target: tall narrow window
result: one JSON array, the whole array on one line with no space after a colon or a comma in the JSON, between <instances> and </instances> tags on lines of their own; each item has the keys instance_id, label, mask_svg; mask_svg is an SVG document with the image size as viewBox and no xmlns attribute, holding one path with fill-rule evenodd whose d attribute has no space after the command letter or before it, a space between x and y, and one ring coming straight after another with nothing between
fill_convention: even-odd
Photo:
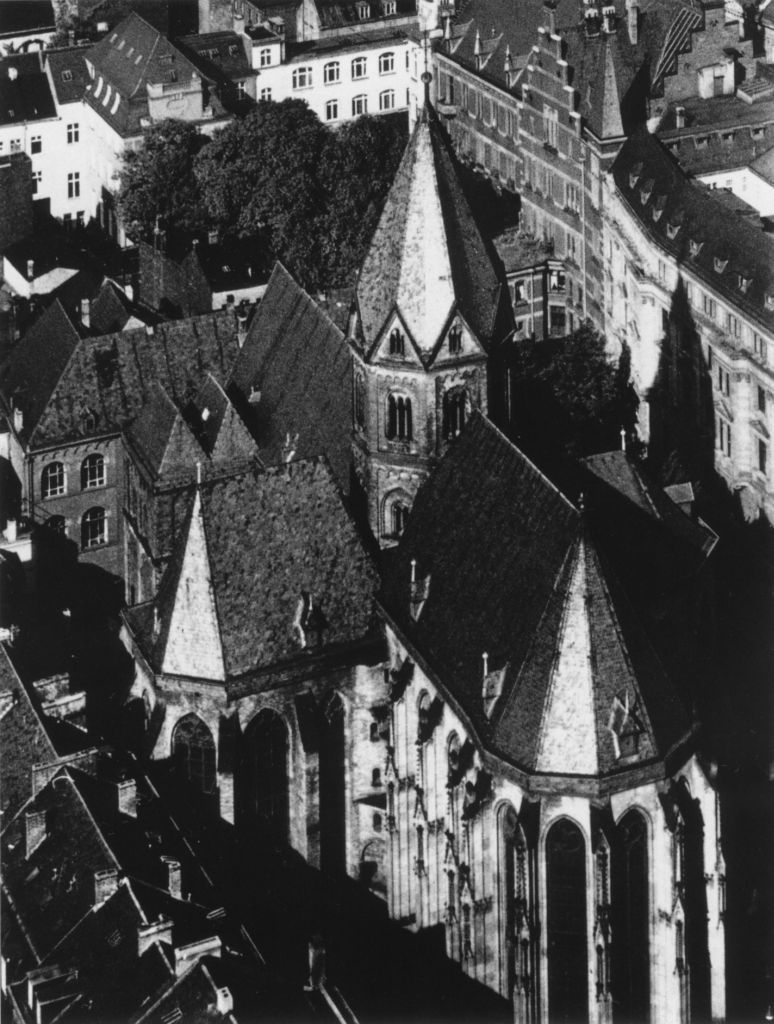
<instances>
[{"instance_id":1,"label":"tall narrow window","mask_svg":"<svg viewBox=\"0 0 774 1024\"><path fill-rule=\"evenodd\" d=\"M389 440L409 441L413 440L413 428L411 399L402 395L389 394L388 398L387 409L386 435Z\"/></svg>"},{"instance_id":2,"label":"tall narrow window","mask_svg":"<svg viewBox=\"0 0 774 1024\"><path fill-rule=\"evenodd\" d=\"M172 748L173 757L177 767L190 782L203 793L214 793L216 782L216 769L215 746L210 730L198 716L191 714L182 718L177 724L173 733Z\"/></svg>"},{"instance_id":3,"label":"tall narrow window","mask_svg":"<svg viewBox=\"0 0 774 1024\"><path fill-rule=\"evenodd\" d=\"M460 354L462 347L462 332L460 327L456 326L449 331L449 350L450 354Z\"/></svg>"},{"instance_id":4,"label":"tall narrow window","mask_svg":"<svg viewBox=\"0 0 774 1024\"><path fill-rule=\"evenodd\" d=\"M612 987L617 1020L647 1024L650 1006L649 953L649 918L647 828L643 817L638 811L629 811L622 819L618 827L613 847L612 868L612 956L613 960Z\"/></svg>"},{"instance_id":5,"label":"tall narrow window","mask_svg":"<svg viewBox=\"0 0 774 1024\"><path fill-rule=\"evenodd\" d=\"M277 840L287 839L289 812L288 753L287 729L282 719L272 710L264 709L255 716L245 731L240 778L240 786L242 794L242 811L250 821L266 834Z\"/></svg>"},{"instance_id":6,"label":"tall narrow window","mask_svg":"<svg viewBox=\"0 0 774 1024\"><path fill-rule=\"evenodd\" d=\"M392 535L396 537L400 537L404 531L408 516L408 507L400 501L395 501L392 506L391 513L391 519Z\"/></svg>"},{"instance_id":7,"label":"tall narrow window","mask_svg":"<svg viewBox=\"0 0 774 1024\"><path fill-rule=\"evenodd\" d=\"M588 947L586 901L585 840L578 826L566 819L561 819L551 827L546 839L548 976L548 998L550 1019L559 1021L588 1022Z\"/></svg>"},{"instance_id":8,"label":"tall narrow window","mask_svg":"<svg viewBox=\"0 0 774 1024\"><path fill-rule=\"evenodd\" d=\"M67 137L67 144L74 144L79 142L80 132L79 125L77 122L68 124L66 129Z\"/></svg>"},{"instance_id":9,"label":"tall narrow window","mask_svg":"<svg viewBox=\"0 0 774 1024\"><path fill-rule=\"evenodd\" d=\"M394 53L389 52L379 55L379 73L383 75L394 72Z\"/></svg>"},{"instance_id":10,"label":"tall narrow window","mask_svg":"<svg viewBox=\"0 0 774 1024\"><path fill-rule=\"evenodd\" d=\"M72 172L67 175L67 193L68 199L76 198L80 197L80 172Z\"/></svg>"},{"instance_id":11,"label":"tall narrow window","mask_svg":"<svg viewBox=\"0 0 774 1024\"><path fill-rule=\"evenodd\" d=\"M352 116L359 116L367 114L368 110L367 96L365 94L361 94L354 97L352 101Z\"/></svg>"},{"instance_id":12,"label":"tall narrow window","mask_svg":"<svg viewBox=\"0 0 774 1024\"><path fill-rule=\"evenodd\" d=\"M445 393L443 403L443 435L448 440L452 440L459 436L464 428L466 416L466 405L467 397L464 388L457 388Z\"/></svg>"},{"instance_id":13,"label":"tall narrow window","mask_svg":"<svg viewBox=\"0 0 774 1024\"><path fill-rule=\"evenodd\" d=\"M355 419L356 425L362 428L365 426L365 384L364 379L360 376L356 376L355 380L354 393Z\"/></svg>"},{"instance_id":14,"label":"tall narrow window","mask_svg":"<svg viewBox=\"0 0 774 1024\"><path fill-rule=\"evenodd\" d=\"M396 328L391 331L389 338L389 351L390 355L399 356L401 357L405 355L405 342L404 335Z\"/></svg>"},{"instance_id":15,"label":"tall narrow window","mask_svg":"<svg viewBox=\"0 0 774 1024\"><path fill-rule=\"evenodd\" d=\"M81 521L81 548L86 550L107 544L107 519L105 509L94 506L85 512Z\"/></svg>"},{"instance_id":16,"label":"tall narrow window","mask_svg":"<svg viewBox=\"0 0 774 1024\"><path fill-rule=\"evenodd\" d=\"M381 92L379 96L379 110L383 112L395 109L395 94L394 90L390 89Z\"/></svg>"},{"instance_id":17,"label":"tall narrow window","mask_svg":"<svg viewBox=\"0 0 774 1024\"><path fill-rule=\"evenodd\" d=\"M54 462L44 467L41 477L41 494L43 499L64 495L65 491L65 471L63 463L59 462Z\"/></svg>"},{"instance_id":18,"label":"tall narrow window","mask_svg":"<svg viewBox=\"0 0 774 1024\"><path fill-rule=\"evenodd\" d=\"M95 453L88 456L83 462L81 468L81 488L85 490L104 486L106 481L104 457L101 454Z\"/></svg>"},{"instance_id":19,"label":"tall narrow window","mask_svg":"<svg viewBox=\"0 0 774 1024\"><path fill-rule=\"evenodd\" d=\"M338 83L340 80L340 63L337 61L332 61L325 64L323 70L323 76L324 84L329 84Z\"/></svg>"}]
</instances>

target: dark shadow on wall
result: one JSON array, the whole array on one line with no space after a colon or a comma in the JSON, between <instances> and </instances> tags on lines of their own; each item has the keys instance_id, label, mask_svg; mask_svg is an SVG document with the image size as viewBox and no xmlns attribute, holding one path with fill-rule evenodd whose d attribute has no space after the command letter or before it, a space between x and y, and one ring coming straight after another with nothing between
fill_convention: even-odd
<instances>
[{"instance_id":1,"label":"dark shadow on wall","mask_svg":"<svg viewBox=\"0 0 774 1024\"><path fill-rule=\"evenodd\" d=\"M702 348L700 336L689 303L684 283L681 277L673 294L669 313L664 315L660 359L655 381L647 397L650 408L650 437L648 459L650 472L665 485L687 481L705 481L714 476L714 410L711 371Z\"/></svg>"}]
</instances>

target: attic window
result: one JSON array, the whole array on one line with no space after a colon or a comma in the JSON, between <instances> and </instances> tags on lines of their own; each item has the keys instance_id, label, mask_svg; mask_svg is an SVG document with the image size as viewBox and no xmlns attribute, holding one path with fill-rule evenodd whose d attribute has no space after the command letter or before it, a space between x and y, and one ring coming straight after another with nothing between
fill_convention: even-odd
<instances>
[{"instance_id":1,"label":"attic window","mask_svg":"<svg viewBox=\"0 0 774 1024\"><path fill-rule=\"evenodd\" d=\"M726 132L722 134L722 140L724 144L730 144L734 141L735 133L733 132Z\"/></svg>"},{"instance_id":2,"label":"attic window","mask_svg":"<svg viewBox=\"0 0 774 1024\"><path fill-rule=\"evenodd\" d=\"M120 95L116 93L113 104L111 110L111 114L115 115L117 111L120 101Z\"/></svg>"},{"instance_id":3,"label":"attic window","mask_svg":"<svg viewBox=\"0 0 774 1024\"><path fill-rule=\"evenodd\" d=\"M122 51L125 45L125 40L121 39L118 44L118 45L117 49Z\"/></svg>"},{"instance_id":4,"label":"attic window","mask_svg":"<svg viewBox=\"0 0 774 1024\"><path fill-rule=\"evenodd\" d=\"M709 136L701 136L695 138L695 147L698 149L703 149L707 147L709 140Z\"/></svg>"},{"instance_id":5,"label":"attic window","mask_svg":"<svg viewBox=\"0 0 774 1024\"><path fill-rule=\"evenodd\" d=\"M658 222L662 215L666 204L666 196L660 195L656 197L652 210L652 215L654 222Z\"/></svg>"},{"instance_id":6,"label":"attic window","mask_svg":"<svg viewBox=\"0 0 774 1024\"><path fill-rule=\"evenodd\" d=\"M367 3L361 2L356 5L357 16L359 20L367 20L370 16L370 5Z\"/></svg>"},{"instance_id":7,"label":"attic window","mask_svg":"<svg viewBox=\"0 0 774 1024\"><path fill-rule=\"evenodd\" d=\"M395 327L391 332L389 338L389 354L401 357L405 355L405 339L403 334Z\"/></svg>"},{"instance_id":8,"label":"attic window","mask_svg":"<svg viewBox=\"0 0 774 1024\"><path fill-rule=\"evenodd\" d=\"M611 734L616 757L620 759L636 756L640 749L640 742L644 729L638 713L636 699L631 699L628 689L620 692L614 697L608 721L608 728Z\"/></svg>"},{"instance_id":9,"label":"attic window","mask_svg":"<svg viewBox=\"0 0 774 1024\"><path fill-rule=\"evenodd\" d=\"M694 258L698 257L701 252L704 242L698 241L692 239L689 243L689 250L690 256Z\"/></svg>"},{"instance_id":10,"label":"attic window","mask_svg":"<svg viewBox=\"0 0 774 1024\"><path fill-rule=\"evenodd\" d=\"M629 174L629 182L630 188L634 189L642 174L643 166L641 162L637 162L632 168Z\"/></svg>"},{"instance_id":11,"label":"attic window","mask_svg":"<svg viewBox=\"0 0 774 1024\"><path fill-rule=\"evenodd\" d=\"M765 128L762 126L751 128L751 135L753 139L759 139L764 137L765 133Z\"/></svg>"},{"instance_id":12,"label":"attic window","mask_svg":"<svg viewBox=\"0 0 774 1024\"><path fill-rule=\"evenodd\" d=\"M142 59L142 54L138 53L136 58L135 59L135 65L138 65Z\"/></svg>"},{"instance_id":13,"label":"attic window","mask_svg":"<svg viewBox=\"0 0 774 1024\"><path fill-rule=\"evenodd\" d=\"M133 55L134 51L134 47L130 46L127 51L125 56L126 56L128 60Z\"/></svg>"},{"instance_id":14,"label":"attic window","mask_svg":"<svg viewBox=\"0 0 774 1024\"><path fill-rule=\"evenodd\" d=\"M63 82L68 82L72 81L72 71L69 69L64 69L61 74L61 78Z\"/></svg>"},{"instance_id":15,"label":"attic window","mask_svg":"<svg viewBox=\"0 0 774 1024\"><path fill-rule=\"evenodd\" d=\"M738 279L738 286L740 291L744 294L746 294L752 282L752 279L741 274L739 274Z\"/></svg>"},{"instance_id":16,"label":"attic window","mask_svg":"<svg viewBox=\"0 0 774 1024\"><path fill-rule=\"evenodd\" d=\"M666 227L667 236L670 240L674 240L676 237L680 229L680 224L672 221L668 221Z\"/></svg>"},{"instance_id":17,"label":"attic window","mask_svg":"<svg viewBox=\"0 0 774 1024\"><path fill-rule=\"evenodd\" d=\"M640 200L642 205L646 205L650 198L653 190L654 183L654 179L649 179L645 181L640 189Z\"/></svg>"},{"instance_id":18,"label":"attic window","mask_svg":"<svg viewBox=\"0 0 774 1024\"><path fill-rule=\"evenodd\" d=\"M238 56L239 51L239 47L235 44L230 44L228 50L230 56L234 57Z\"/></svg>"},{"instance_id":19,"label":"attic window","mask_svg":"<svg viewBox=\"0 0 774 1024\"><path fill-rule=\"evenodd\" d=\"M172 82L177 82L177 72L174 70L170 70L166 76L167 81Z\"/></svg>"},{"instance_id":20,"label":"attic window","mask_svg":"<svg viewBox=\"0 0 774 1024\"><path fill-rule=\"evenodd\" d=\"M713 261L713 264L715 272L721 274L724 272L728 264L728 259L726 259L716 256Z\"/></svg>"},{"instance_id":21,"label":"attic window","mask_svg":"<svg viewBox=\"0 0 774 1024\"><path fill-rule=\"evenodd\" d=\"M201 411L201 416L202 422L207 422L210 417L210 410L206 407Z\"/></svg>"},{"instance_id":22,"label":"attic window","mask_svg":"<svg viewBox=\"0 0 774 1024\"><path fill-rule=\"evenodd\" d=\"M767 293L765 297L765 303L766 309L770 310L774 310L774 293Z\"/></svg>"},{"instance_id":23,"label":"attic window","mask_svg":"<svg viewBox=\"0 0 774 1024\"><path fill-rule=\"evenodd\" d=\"M117 39L118 38L116 32L111 35L110 41L111 43L115 43Z\"/></svg>"},{"instance_id":24,"label":"attic window","mask_svg":"<svg viewBox=\"0 0 774 1024\"><path fill-rule=\"evenodd\" d=\"M164 54L160 56L160 64L164 65L168 65L172 63L172 54Z\"/></svg>"}]
</instances>

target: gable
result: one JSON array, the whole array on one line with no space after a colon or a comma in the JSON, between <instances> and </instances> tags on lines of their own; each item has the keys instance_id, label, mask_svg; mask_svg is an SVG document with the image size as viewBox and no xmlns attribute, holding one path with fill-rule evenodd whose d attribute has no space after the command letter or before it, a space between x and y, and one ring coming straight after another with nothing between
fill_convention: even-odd
<instances>
[{"instance_id":1,"label":"gable","mask_svg":"<svg viewBox=\"0 0 774 1024\"><path fill-rule=\"evenodd\" d=\"M385 326L376 341L367 360L372 363L383 362L393 366L411 366L422 367L422 358L413 336L399 312L395 310L389 316Z\"/></svg>"},{"instance_id":2,"label":"gable","mask_svg":"<svg viewBox=\"0 0 774 1024\"><path fill-rule=\"evenodd\" d=\"M476 356L486 357L485 349L460 311L455 310L449 320L440 337L438 345L431 359L431 365L444 364L448 362L454 362Z\"/></svg>"}]
</instances>

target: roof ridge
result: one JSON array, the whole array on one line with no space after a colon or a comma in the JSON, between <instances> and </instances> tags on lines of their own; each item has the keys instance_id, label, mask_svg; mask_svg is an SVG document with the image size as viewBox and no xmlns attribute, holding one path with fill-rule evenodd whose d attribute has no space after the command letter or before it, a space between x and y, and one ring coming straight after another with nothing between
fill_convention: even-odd
<instances>
[{"instance_id":1,"label":"roof ridge","mask_svg":"<svg viewBox=\"0 0 774 1024\"><path fill-rule=\"evenodd\" d=\"M550 479L491 419L478 408L473 408L471 415L471 421L481 418L486 426L506 443L527 465L551 490L557 494L572 511L580 515L579 509Z\"/></svg>"}]
</instances>

